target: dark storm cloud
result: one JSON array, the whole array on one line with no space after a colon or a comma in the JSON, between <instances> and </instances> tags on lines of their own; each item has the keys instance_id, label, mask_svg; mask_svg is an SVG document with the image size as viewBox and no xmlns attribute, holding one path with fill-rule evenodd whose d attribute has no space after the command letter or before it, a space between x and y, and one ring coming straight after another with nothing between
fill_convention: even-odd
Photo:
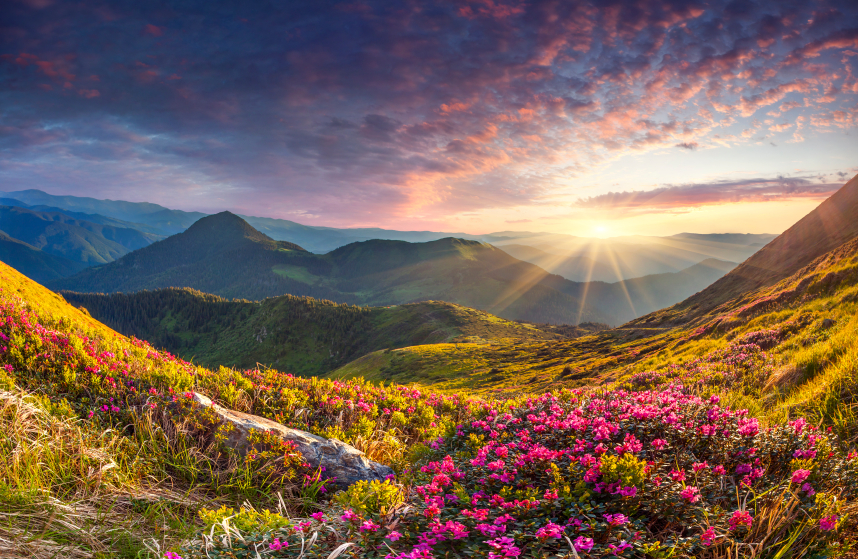
<instances>
[{"instance_id":1,"label":"dark storm cloud","mask_svg":"<svg viewBox=\"0 0 858 559\"><path fill-rule=\"evenodd\" d=\"M858 16L853 2L718 2L637 0L632 2L505 1L421 2L412 1L298 2L82 2L32 0L13 3L0 14L0 79L3 85L0 119L0 172L6 189L60 187L69 193L105 195L157 182L148 192L172 195L180 206L211 199L208 210L257 199L257 213L277 199L288 199L297 211L355 220L375 213L463 211L534 202L547 192L549 180L532 178L547 168L586 167L613 151L703 146L712 141L746 141L724 125L726 119L747 119L745 130L766 111L801 111L787 122L764 123L770 131L799 137L810 130L854 127L856 110L858 46Z\"/></svg>"}]
</instances>

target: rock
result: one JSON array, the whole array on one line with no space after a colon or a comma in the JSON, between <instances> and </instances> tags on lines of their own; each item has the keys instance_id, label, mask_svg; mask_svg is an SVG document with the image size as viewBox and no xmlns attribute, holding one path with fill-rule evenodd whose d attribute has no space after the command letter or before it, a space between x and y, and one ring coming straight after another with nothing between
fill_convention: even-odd
<instances>
[{"instance_id":1,"label":"rock","mask_svg":"<svg viewBox=\"0 0 858 559\"><path fill-rule=\"evenodd\" d=\"M822 329L828 329L834 326L835 325L835 321L833 319L827 318L822 321L821 326Z\"/></svg>"},{"instance_id":2,"label":"rock","mask_svg":"<svg viewBox=\"0 0 858 559\"><path fill-rule=\"evenodd\" d=\"M200 405L211 408L223 421L235 427L231 430L226 442L237 451L243 453L247 447L247 438L251 431L256 430L273 432L283 440L293 442L308 464L313 468L323 467L325 478L334 478L333 484L337 489L342 489L360 480L383 480L395 472L389 467L367 459L364 453L349 445L335 439L327 439L301 430L290 428L266 418L227 409L215 404L207 397L194 391L193 400Z\"/></svg>"}]
</instances>

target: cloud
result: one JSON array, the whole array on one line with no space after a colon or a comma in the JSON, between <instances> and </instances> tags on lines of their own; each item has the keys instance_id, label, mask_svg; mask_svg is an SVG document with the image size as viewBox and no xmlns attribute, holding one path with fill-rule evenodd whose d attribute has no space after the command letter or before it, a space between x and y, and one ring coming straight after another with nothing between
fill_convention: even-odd
<instances>
[{"instance_id":1,"label":"cloud","mask_svg":"<svg viewBox=\"0 0 858 559\"><path fill-rule=\"evenodd\" d=\"M854 58L858 13L848 0L810 2L658 0L556 2L544 0L469 0L457 3L384 0L266 4L231 0L191 0L169 10L159 3L97 0L85 4L32 0L13 3L4 15L4 38L0 52L0 75L5 87L0 140L0 181L39 188L63 188L66 193L123 197L120 184L160 194L165 205L244 205L249 213L300 211L340 224L381 214L396 219L444 219L459 212L539 205L557 187L553 177L583 174L623 155L706 148L707 152L753 144L765 129L790 135L790 142L803 142L817 134L849 132L855 128L858 96ZM764 107L774 122L754 124ZM282 209L271 202L289 199Z\"/></svg>"},{"instance_id":2,"label":"cloud","mask_svg":"<svg viewBox=\"0 0 858 559\"><path fill-rule=\"evenodd\" d=\"M635 191L613 192L580 199L575 203L575 207L591 209L654 210L664 210L743 202L763 202L789 200L800 198L822 199L828 197L843 184L814 181L809 178L791 178L779 177L774 179L751 179L740 181L723 181L662 187L646 191Z\"/></svg>"}]
</instances>

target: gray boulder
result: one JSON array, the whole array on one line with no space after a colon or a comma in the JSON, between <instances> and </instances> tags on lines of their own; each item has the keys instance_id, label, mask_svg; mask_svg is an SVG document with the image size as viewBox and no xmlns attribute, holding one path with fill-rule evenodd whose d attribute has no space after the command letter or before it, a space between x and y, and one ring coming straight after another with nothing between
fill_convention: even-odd
<instances>
[{"instance_id":1,"label":"gray boulder","mask_svg":"<svg viewBox=\"0 0 858 559\"><path fill-rule=\"evenodd\" d=\"M273 432L283 440L293 442L308 464L313 468L324 467L324 477L333 479L333 485L340 490L360 480L383 480L388 476L394 474L393 470L389 467L367 459L364 453L349 445L335 439L327 439L301 430L290 428L266 418L227 409L215 404L208 397L194 392L194 401L199 405L211 408L220 418L222 422L230 424L235 428L230 430L226 443L239 452L244 453L248 446L248 435L254 430Z\"/></svg>"}]
</instances>

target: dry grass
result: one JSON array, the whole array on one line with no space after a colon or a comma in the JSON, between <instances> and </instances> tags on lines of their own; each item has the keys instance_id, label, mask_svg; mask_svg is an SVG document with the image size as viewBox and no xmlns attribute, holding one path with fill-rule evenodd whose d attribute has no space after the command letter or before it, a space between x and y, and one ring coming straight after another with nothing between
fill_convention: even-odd
<instances>
[{"instance_id":1,"label":"dry grass","mask_svg":"<svg viewBox=\"0 0 858 559\"><path fill-rule=\"evenodd\" d=\"M89 425L77 419L59 417L46 411L37 398L18 392L0 391L0 557L7 559L89 558L96 557L156 557L146 546L165 548L175 540L177 533L175 527L193 519L194 502L202 501L156 483L150 484L134 454L129 454L128 440L109 430L100 433L92 431ZM170 534L153 540L152 534Z\"/></svg>"}]
</instances>

